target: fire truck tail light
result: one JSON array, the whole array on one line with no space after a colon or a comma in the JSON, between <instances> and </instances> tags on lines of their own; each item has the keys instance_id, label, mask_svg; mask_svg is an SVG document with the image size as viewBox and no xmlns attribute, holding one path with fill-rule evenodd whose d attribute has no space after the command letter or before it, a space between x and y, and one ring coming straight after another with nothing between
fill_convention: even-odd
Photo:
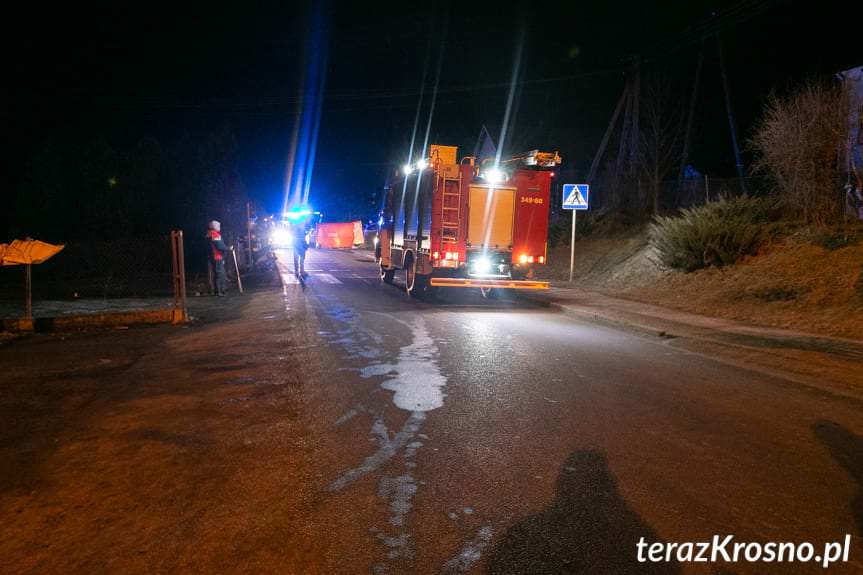
<instances>
[{"instance_id":1,"label":"fire truck tail light","mask_svg":"<svg viewBox=\"0 0 863 575\"><path fill-rule=\"evenodd\" d=\"M436 251L432 253L432 258L433 260L437 260L440 259L440 253Z\"/></svg>"},{"instance_id":2,"label":"fire truck tail light","mask_svg":"<svg viewBox=\"0 0 863 575\"><path fill-rule=\"evenodd\" d=\"M459 252L453 252L453 257L452 259L456 261L459 261Z\"/></svg>"},{"instance_id":3,"label":"fire truck tail light","mask_svg":"<svg viewBox=\"0 0 863 575\"><path fill-rule=\"evenodd\" d=\"M519 262L522 264L524 264L528 262L528 257L526 254L522 254L519 258Z\"/></svg>"},{"instance_id":4,"label":"fire truck tail light","mask_svg":"<svg viewBox=\"0 0 863 575\"><path fill-rule=\"evenodd\" d=\"M543 256L539 256L538 259L538 263L543 264L545 263L545 257Z\"/></svg>"},{"instance_id":5,"label":"fire truck tail light","mask_svg":"<svg viewBox=\"0 0 863 575\"><path fill-rule=\"evenodd\" d=\"M533 263L534 261L534 257L532 256L528 256L528 263Z\"/></svg>"},{"instance_id":6,"label":"fire truck tail light","mask_svg":"<svg viewBox=\"0 0 863 575\"><path fill-rule=\"evenodd\" d=\"M445 258L446 260L450 260L453 259L452 256L452 252L447 251L446 253L445 251Z\"/></svg>"}]
</instances>

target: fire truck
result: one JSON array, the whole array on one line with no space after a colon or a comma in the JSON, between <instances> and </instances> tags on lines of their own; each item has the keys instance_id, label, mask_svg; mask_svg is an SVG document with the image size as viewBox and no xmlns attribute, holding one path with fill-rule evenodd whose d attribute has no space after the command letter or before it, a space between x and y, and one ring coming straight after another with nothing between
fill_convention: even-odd
<instances>
[{"instance_id":1,"label":"fire truck","mask_svg":"<svg viewBox=\"0 0 863 575\"><path fill-rule=\"evenodd\" d=\"M406 292L419 297L438 287L479 288L485 297L492 297L500 289L548 289L548 282L535 280L537 268L546 264L551 184L555 169L561 162L558 152L543 152L536 150L501 161L487 160L480 162L470 156L457 162L457 147L431 145L429 157L403 167L401 175L387 186L378 247L381 280L392 284L397 271L404 270Z\"/></svg>"}]
</instances>

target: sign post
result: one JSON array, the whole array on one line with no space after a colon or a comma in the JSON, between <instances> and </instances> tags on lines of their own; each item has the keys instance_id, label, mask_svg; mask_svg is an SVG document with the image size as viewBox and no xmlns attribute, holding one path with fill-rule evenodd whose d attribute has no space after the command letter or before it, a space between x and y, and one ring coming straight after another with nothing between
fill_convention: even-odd
<instances>
[{"instance_id":1,"label":"sign post","mask_svg":"<svg viewBox=\"0 0 863 575\"><path fill-rule=\"evenodd\" d=\"M572 210L572 219L571 242L571 256L569 278L570 284L573 280L574 268L574 253L576 226L576 220L577 210Z\"/></svg>"},{"instance_id":2,"label":"sign post","mask_svg":"<svg viewBox=\"0 0 863 575\"><path fill-rule=\"evenodd\" d=\"M571 250L571 255L569 279L570 284L573 280L574 270L575 252L576 216L577 211L585 211L589 209L589 184L565 184L563 187L563 194L562 208L568 210L572 210Z\"/></svg>"},{"instance_id":3,"label":"sign post","mask_svg":"<svg viewBox=\"0 0 863 575\"><path fill-rule=\"evenodd\" d=\"M25 266L25 320L32 320L32 277L31 264L27 263Z\"/></svg>"},{"instance_id":4,"label":"sign post","mask_svg":"<svg viewBox=\"0 0 863 575\"><path fill-rule=\"evenodd\" d=\"M22 331L33 331L32 292L32 264L40 264L49 259L64 248L64 245L54 245L28 238L24 240L14 240L9 244L0 244L0 266L24 265L25 294L24 311L24 318L19 321L18 329Z\"/></svg>"}]
</instances>

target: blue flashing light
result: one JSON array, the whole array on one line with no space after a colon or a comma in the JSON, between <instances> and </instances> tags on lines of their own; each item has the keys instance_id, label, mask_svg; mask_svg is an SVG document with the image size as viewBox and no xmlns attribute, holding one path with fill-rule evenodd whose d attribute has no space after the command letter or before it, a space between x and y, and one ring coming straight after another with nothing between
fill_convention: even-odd
<instances>
[{"instance_id":1,"label":"blue flashing light","mask_svg":"<svg viewBox=\"0 0 863 575\"><path fill-rule=\"evenodd\" d=\"M304 209L295 209L283 213L284 217L292 221L297 221L313 214L312 210Z\"/></svg>"}]
</instances>

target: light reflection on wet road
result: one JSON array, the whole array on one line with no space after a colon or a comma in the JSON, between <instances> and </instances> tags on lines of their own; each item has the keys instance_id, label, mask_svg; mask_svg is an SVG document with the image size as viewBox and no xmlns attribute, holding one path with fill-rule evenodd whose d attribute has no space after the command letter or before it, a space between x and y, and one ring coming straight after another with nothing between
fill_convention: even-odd
<instances>
[{"instance_id":1,"label":"light reflection on wet road","mask_svg":"<svg viewBox=\"0 0 863 575\"><path fill-rule=\"evenodd\" d=\"M715 533L734 534L738 540L822 541L863 530L859 507L860 475L849 474L843 456L859 471L861 458L845 452L863 446L860 404L827 394L814 395L784 381L710 361L655 340L572 319L551 308L517 299L489 302L468 291L446 293L432 301L413 300L397 287L382 285L366 252L311 252L308 262L310 277L304 286L292 282L285 286L285 305L312 309L320 324L319 336L329 351L315 385L321 387L308 412L319 430L311 459L320 494L312 528L331 534L327 563L333 572L418 573L449 572L534 573L694 573L692 566L654 565L649 569L634 562L636 539L675 541L707 540ZM806 565L753 565L733 565L735 573L808 573ZM833 425L855 440L829 444L837 435L816 432ZM359 556L374 556L370 565L357 564Z\"/></svg>"}]
</instances>

